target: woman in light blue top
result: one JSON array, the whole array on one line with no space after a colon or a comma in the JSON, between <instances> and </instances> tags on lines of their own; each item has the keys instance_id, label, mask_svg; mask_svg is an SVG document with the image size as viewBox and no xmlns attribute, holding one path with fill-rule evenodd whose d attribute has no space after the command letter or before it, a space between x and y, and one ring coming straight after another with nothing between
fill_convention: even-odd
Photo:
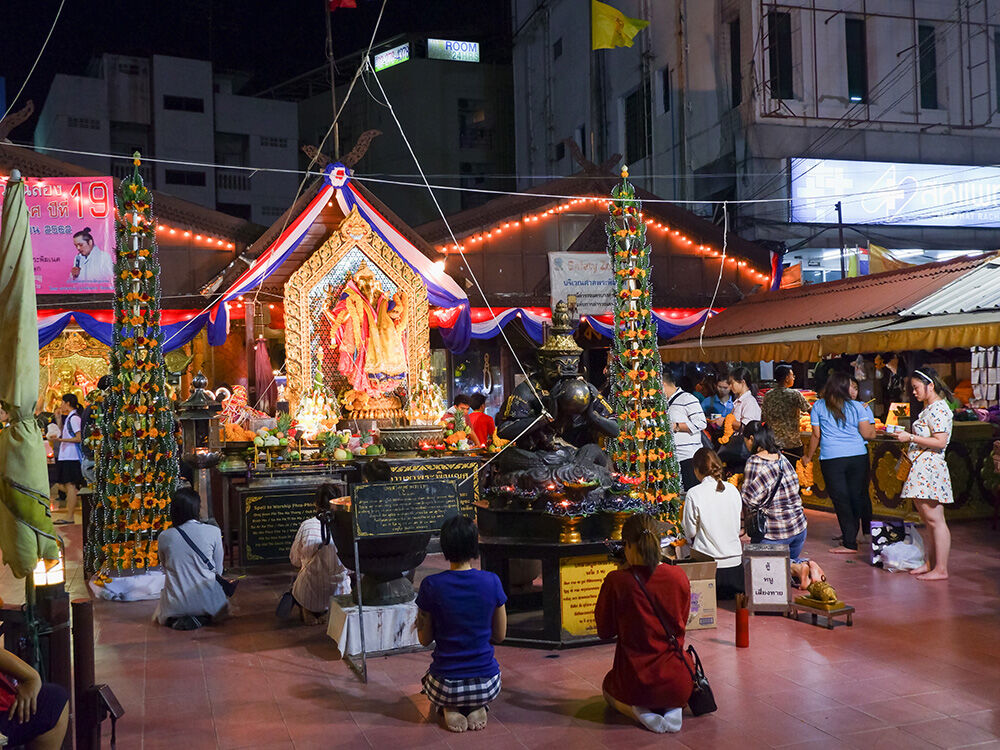
<instances>
[{"instance_id":1,"label":"woman in light blue top","mask_svg":"<svg viewBox=\"0 0 1000 750\"><path fill-rule=\"evenodd\" d=\"M845 373L834 372L829 378L811 412L812 435L809 446L802 460L807 465L812 459L819 445L821 470L840 525L842 536L842 544L830 551L839 554L853 554L857 552L857 538L866 503L870 506L869 484L869 461L866 441L875 437L875 431L870 411L863 405L850 398L850 379Z\"/></svg>"}]
</instances>

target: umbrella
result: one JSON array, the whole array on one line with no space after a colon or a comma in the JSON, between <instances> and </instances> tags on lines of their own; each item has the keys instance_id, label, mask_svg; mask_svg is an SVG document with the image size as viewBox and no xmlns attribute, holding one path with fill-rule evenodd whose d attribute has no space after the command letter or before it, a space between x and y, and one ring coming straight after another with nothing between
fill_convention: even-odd
<instances>
[{"instance_id":1,"label":"umbrella","mask_svg":"<svg viewBox=\"0 0 1000 750\"><path fill-rule=\"evenodd\" d=\"M0 431L0 547L4 561L19 579L29 576L40 559L59 560L59 549L49 509L48 472L41 432L33 414L38 394L39 372L37 321L34 268L23 182L18 171L14 170L7 184L3 201L0 231L0 346L0 405L9 415L10 425Z\"/></svg>"}]
</instances>

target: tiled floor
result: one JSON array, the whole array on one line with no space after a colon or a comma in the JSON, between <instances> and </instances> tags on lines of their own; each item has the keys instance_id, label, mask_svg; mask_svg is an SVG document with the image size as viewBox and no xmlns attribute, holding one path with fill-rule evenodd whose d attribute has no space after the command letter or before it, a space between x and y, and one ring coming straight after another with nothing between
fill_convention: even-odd
<instances>
[{"instance_id":1,"label":"tiled floor","mask_svg":"<svg viewBox=\"0 0 1000 750\"><path fill-rule=\"evenodd\" d=\"M278 625L272 615L276 597L290 579L285 571L244 579L237 596L239 615L224 625L185 634L150 625L153 603L97 603L98 680L110 683L128 711L119 724L119 747L125 750L228 748L476 748L645 748L864 748L1000 747L1000 535L985 522L956 525L952 581L934 584L871 568L861 558L849 560L826 553L836 523L830 515L811 512L809 550L821 563L843 599L857 607L854 627L829 630L775 616L758 616L751 619L751 648L735 649L733 613L721 611L719 628L690 634L704 661L721 709L710 717L686 717L681 733L662 737L641 730L604 708L599 684L612 661L613 645L557 651L498 648L505 684L484 732L452 736L428 721L428 703L420 693L420 679L430 658L426 652L370 660L370 683L365 687L334 654L322 628ZM19 588L4 567L0 591L8 601L18 600ZM69 532L71 560L79 560L78 526ZM79 567L72 568L73 595L83 594ZM427 568L440 567L439 557L428 559Z\"/></svg>"}]
</instances>

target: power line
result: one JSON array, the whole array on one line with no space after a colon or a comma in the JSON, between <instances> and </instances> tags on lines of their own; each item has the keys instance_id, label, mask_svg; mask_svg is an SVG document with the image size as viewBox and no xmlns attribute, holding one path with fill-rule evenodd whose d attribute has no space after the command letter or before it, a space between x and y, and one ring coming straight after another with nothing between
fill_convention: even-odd
<instances>
[{"instance_id":1,"label":"power line","mask_svg":"<svg viewBox=\"0 0 1000 750\"><path fill-rule=\"evenodd\" d=\"M60 4L57 10L56 16L52 23L41 48L28 73L21 87L11 101L9 106L0 119L1 122L13 109L17 101L27 85L41 58L53 33L65 4L65 0L61 0Z\"/></svg>"}]
</instances>

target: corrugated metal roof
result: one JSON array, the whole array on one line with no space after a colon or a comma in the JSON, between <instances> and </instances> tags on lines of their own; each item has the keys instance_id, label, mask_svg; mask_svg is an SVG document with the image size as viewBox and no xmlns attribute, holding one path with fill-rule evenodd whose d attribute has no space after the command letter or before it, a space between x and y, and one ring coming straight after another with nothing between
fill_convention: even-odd
<instances>
[{"instance_id":1,"label":"corrugated metal roof","mask_svg":"<svg viewBox=\"0 0 1000 750\"><path fill-rule=\"evenodd\" d=\"M943 287L938 291L902 311L900 315L904 317L930 315L941 315L1000 309L1000 259L994 258Z\"/></svg>"},{"instance_id":2,"label":"corrugated metal roof","mask_svg":"<svg viewBox=\"0 0 1000 750\"><path fill-rule=\"evenodd\" d=\"M706 344L712 339L770 331L896 315L924 300L939 290L985 264L996 260L996 255L971 258L967 256L950 261L927 264L901 270L752 295L729 307L709 321L704 334ZM671 339L671 343L698 339L699 333L697 326Z\"/></svg>"}]
</instances>

